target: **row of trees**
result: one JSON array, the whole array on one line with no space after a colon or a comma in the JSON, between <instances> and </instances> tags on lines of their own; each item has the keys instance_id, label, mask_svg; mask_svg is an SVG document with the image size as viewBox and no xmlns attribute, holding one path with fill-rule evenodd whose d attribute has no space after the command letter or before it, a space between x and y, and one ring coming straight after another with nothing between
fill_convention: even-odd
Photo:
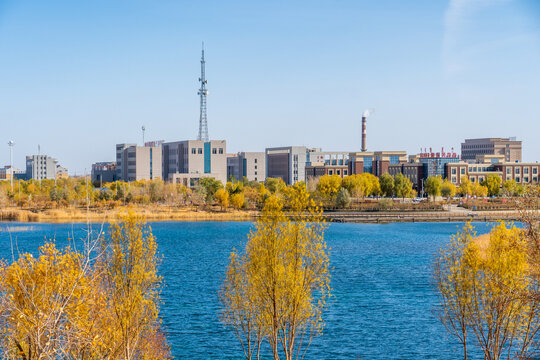
<instances>
[{"instance_id":1,"label":"row of trees","mask_svg":"<svg viewBox=\"0 0 540 360\"><path fill-rule=\"evenodd\" d=\"M413 185L409 179L403 175L399 174L392 176L386 173L379 178L369 173L363 173L363 174L347 176L343 178L337 175L325 175L319 178L312 190L314 194L319 196L323 200L335 200L338 206L347 206L350 202L351 197L359 198L363 199L369 196L380 196L406 198L416 197L417 193L413 189Z\"/></svg>"},{"instance_id":2,"label":"row of trees","mask_svg":"<svg viewBox=\"0 0 540 360\"><path fill-rule=\"evenodd\" d=\"M269 178L263 183L248 180L237 181L233 180L225 184L212 178L202 178L196 187L188 188L181 184L166 183L161 180L126 182L119 181L105 184L100 188L95 188L86 178L75 179L15 181L13 192L9 182L0 182L0 204L13 204L23 206L73 206L100 205L116 206L122 204L161 204L173 206L206 206L217 204L224 210L230 207L237 209L262 208L267 197L273 194L281 198L288 187L281 179ZM325 175L315 179L310 179L306 185L312 196L326 205L348 206L353 198L363 200L367 197L374 196L409 198L418 196L410 180L402 174L392 176L386 173L379 177L367 173L357 175L352 175L342 178L337 175ZM465 178L458 187L441 177L428 177L424 184L425 193L432 197L442 196L448 198L456 195L481 197L490 196L522 196L526 190L523 185L510 180L501 185L501 179L496 175L489 175L482 183L472 182Z\"/></svg>"},{"instance_id":3,"label":"row of trees","mask_svg":"<svg viewBox=\"0 0 540 360\"><path fill-rule=\"evenodd\" d=\"M483 349L486 359L492 360L504 358L513 359L532 359L540 356L540 235L536 212L522 210L522 221L526 227L520 228L500 222L487 236L476 237L472 224L467 224L439 253L435 263L434 274L440 301L438 312L440 319L450 333L462 344L464 360L468 358L471 343ZM517 205L521 208L536 209L540 205L538 188L527 188L524 199Z\"/></svg>"},{"instance_id":4,"label":"row of trees","mask_svg":"<svg viewBox=\"0 0 540 360\"><path fill-rule=\"evenodd\" d=\"M76 246L57 249L54 242L48 242L40 248L39 256L35 257L30 254L21 254L17 260L10 264L4 263L0 264L0 351L3 359L169 359L170 352L160 324L159 311L159 291L161 280L156 268L159 261L156 242L149 228L146 228L141 218L128 214L110 226L108 236L98 233L94 237L90 231L88 238L84 240L84 251L75 251Z\"/></svg>"}]
</instances>

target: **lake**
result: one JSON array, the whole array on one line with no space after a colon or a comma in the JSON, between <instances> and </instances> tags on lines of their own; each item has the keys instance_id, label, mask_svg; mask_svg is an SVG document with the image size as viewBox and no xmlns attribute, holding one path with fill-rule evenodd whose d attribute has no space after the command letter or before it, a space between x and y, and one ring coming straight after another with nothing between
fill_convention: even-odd
<instances>
[{"instance_id":1,"label":"lake","mask_svg":"<svg viewBox=\"0 0 540 360\"><path fill-rule=\"evenodd\" d=\"M431 277L434 254L464 224L456 223L398 223L394 224L331 224L325 236L330 252L333 295L323 316L326 323L323 335L315 338L304 359L461 359L461 347L446 331L433 312L437 299L433 289ZM163 260L159 270L164 279L161 313L173 355L178 359L243 359L241 347L231 331L219 323L219 310L218 293L231 249L242 249L252 223L234 222L161 222L151 224ZM66 246L68 237L77 239L84 236L85 224L38 224L0 223L0 258L11 259L10 236L20 252L31 252L35 254L46 238L55 238L58 246ZM478 234L489 232L491 224L475 223ZM483 358L474 348L470 359Z\"/></svg>"}]
</instances>

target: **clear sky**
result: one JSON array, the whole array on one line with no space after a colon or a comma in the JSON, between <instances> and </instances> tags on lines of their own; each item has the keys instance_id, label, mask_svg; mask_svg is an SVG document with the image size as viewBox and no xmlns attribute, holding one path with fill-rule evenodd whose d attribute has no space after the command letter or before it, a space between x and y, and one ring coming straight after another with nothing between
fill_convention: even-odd
<instances>
[{"instance_id":1,"label":"clear sky","mask_svg":"<svg viewBox=\"0 0 540 360\"><path fill-rule=\"evenodd\" d=\"M301 145L339 151L359 151L361 111L374 107L375 113L368 121L368 150L406 150L413 154L426 147L458 150L464 138L515 136L523 141L524 161L540 161L540 0L395 0L223 1L98 0L90 1L0 0L0 141L0 165L9 164L8 140L15 140L14 165L24 168L24 155L35 154L40 143L41 151L58 159L72 173L82 174L94 162L115 160L115 143L142 142L141 125L146 125L146 139L183 140L197 137L200 100L197 95L201 41L205 42L207 60L209 137L227 140L228 152L261 151L270 146Z\"/></svg>"}]
</instances>

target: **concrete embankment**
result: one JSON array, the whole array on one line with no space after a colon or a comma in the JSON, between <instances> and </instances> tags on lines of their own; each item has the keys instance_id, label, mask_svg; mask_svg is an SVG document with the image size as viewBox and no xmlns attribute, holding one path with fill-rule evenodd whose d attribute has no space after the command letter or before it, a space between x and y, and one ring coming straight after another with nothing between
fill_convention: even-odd
<instances>
[{"instance_id":1,"label":"concrete embankment","mask_svg":"<svg viewBox=\"0 0 540 360\"><path fill-rule=\"evenodd\" d=\"M495 221L499 220L512 221L518 221L520 217L519 211L475 212L461 212L441 211L439 212L372 212L368 213L354 212L342 212L326 213L325 218L331 222L346 222L369 223L382 223L405 222L455 222L478 221Z\"/></svg>"}]
</instances>

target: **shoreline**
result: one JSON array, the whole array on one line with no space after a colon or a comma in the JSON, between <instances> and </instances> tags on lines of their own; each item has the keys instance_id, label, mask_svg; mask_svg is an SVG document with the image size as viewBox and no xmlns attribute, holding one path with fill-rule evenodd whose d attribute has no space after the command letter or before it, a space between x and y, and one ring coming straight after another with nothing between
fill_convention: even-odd
<instances>
[{"instance_id":1,"label":"shoreline","mask_svg":"<svg viewBox=\"0 0 540 360\"><path fill-rule=\"evenodd\" d=\"M225 212L213 210L204 210L184 208L174 208L159 206L151 206L125 207L121 206L113 209L92 209L88 210L77 208L32 210L16 208L6 208L0 210L0 221L5 222L40 223L103 223L113 221L123 212L131 211L138 215L143 216L147 222L185 221L255 221L259 215L259 211L253 210L230 210ZM328 222L341 223L390 223L413 222L464 222L468 221L483 222L488 222L500 220L511 221L518 221L520 217L518 210L506 211L399 211L361 212L327 212L322 215Z\"/></svg>"}]
</instances>

